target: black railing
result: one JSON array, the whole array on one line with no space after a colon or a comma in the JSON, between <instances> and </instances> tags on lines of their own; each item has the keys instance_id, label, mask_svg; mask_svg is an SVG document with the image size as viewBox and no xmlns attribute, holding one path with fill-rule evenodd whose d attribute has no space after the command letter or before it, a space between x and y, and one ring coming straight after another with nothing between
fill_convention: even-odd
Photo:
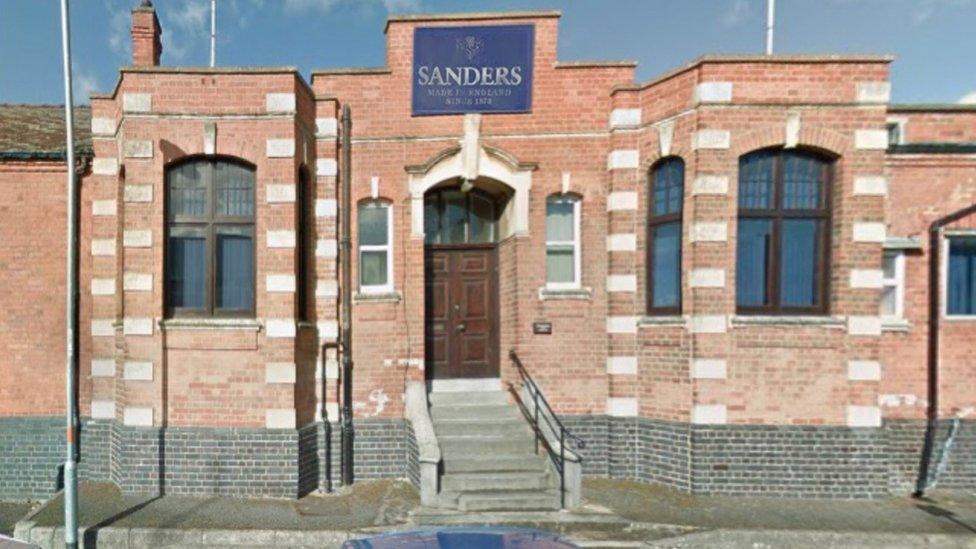
<instances>
[{"instance_id":1,"label":"black railing","mask_svg":"<svg viewBox=\"0 0 976 549\"><path fill-rule=\"evenodd\" d=\"M559 474L560 480L560 497L561 507L565 509L565 482L566 442L571 439L577 449L585 448L585 441L565 428L562 422L555 413L513 349L509 351L509 356L515 366L518 373L523 387L527 389L533 405L531 410L527 410L527 405L522 396L515 391L518 403L523 413L530 421L535 435L535 452L539 452L540 440L544 445ZM540 423L540 419L544 421L551 433L558 436L559 447L558 451L553 448L543 431ZM544 413L539 413L544 406ZM577 454L578 459L583 459Z\"/></svg>"}]
</instances>

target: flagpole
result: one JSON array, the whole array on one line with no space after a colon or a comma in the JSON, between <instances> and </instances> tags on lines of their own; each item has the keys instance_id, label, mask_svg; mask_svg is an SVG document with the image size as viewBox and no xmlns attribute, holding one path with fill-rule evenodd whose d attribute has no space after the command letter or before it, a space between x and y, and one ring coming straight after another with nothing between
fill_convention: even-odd
<instances>
[{"instance_id":1,"label":"flagpole","mask_svg":"<svg viewBox=\"0 0 976 549\"><path fill-rule=\"evenodd\" d=\"M73 116L73 104L69 14L68 0L61 0L61 20L65 105L67 194L66 283L66 312L65 317L66 341L66 459L63 472L64 478L65 548L76 549L78 545L78 523L77 513L78 507L76 455L75 448L78 421L76 395L77 360L76 339L77 299L77 183L75 170Z\"/></svg>"},{"instance_id":2,"label":"flagpole","mask_svg":"<svg viewBox=\"0 0 976 549\"><path fill-rule=\"evenodd\" d=\"M211 31L210 66L211 68L215 67L216 38L216 0L211 0Z\"/></svg>"},{"instance_id":3,"label":"flagpole","mask_svg":"<svg viewBox=\"0 0 976 549\"><path fill-rule=\"evenodd\" d=\"M766 38L766 55L772 55L773 53L774 30L775 14L775 0L767 0L767 15Z\"/></svg>"}]
</instances>

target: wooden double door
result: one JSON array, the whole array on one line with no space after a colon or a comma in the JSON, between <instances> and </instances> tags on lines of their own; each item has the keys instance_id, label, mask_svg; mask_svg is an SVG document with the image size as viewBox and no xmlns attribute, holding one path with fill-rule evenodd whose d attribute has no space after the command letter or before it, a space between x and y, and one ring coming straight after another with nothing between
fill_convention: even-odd
<instances>
[{"instance_id":1,"label":"wooden double door","mask_svg":"<svg viewBox=\"0 0 976 549\"><path fill-rule=\"evenodd\" d=\"M425 319L426 368L430 379L486 378L499 376L499 324L497 250L495 244L465 244L461 245L428 245L425 249Z\"/></svg>"}]
</instances>

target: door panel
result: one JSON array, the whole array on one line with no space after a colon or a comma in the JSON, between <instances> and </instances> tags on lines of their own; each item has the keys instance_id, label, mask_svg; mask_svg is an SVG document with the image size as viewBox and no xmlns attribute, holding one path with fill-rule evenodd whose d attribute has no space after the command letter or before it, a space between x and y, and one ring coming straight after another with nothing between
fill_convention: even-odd
<instances>
[{"instance_id":1,"label":"door panel","mask_svg":"<svg viewBox=\"0 0 976 549\"><path fill-rule=\"evenodd\" d=\"M461 248L444 248L428 247L426 254L426 329L427 361L432 379L491 377L498 376L499 354L498 350L497 259L495 247Z\"/></svg>"}]
</instances>

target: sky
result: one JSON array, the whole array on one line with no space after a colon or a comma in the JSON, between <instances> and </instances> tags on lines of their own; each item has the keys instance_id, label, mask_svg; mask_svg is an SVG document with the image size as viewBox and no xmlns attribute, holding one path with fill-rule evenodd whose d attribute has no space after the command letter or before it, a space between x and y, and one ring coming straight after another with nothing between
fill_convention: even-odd
<instances>
[{"instance_id":1,"label":"sky","mask_svg":"<svg viewBox=\"0 0 976 549\"><path fill-rule=\"evenodd\" d=\"M218 66L297 66L308 80L311 69L357 66L383 66L385 57L383 28L388 14L553 9L562 11L558 51L561 60L638 60L637 79L643 82L706 53L763 53L766 0L218 0ZM885 53L897 56L892 68L893 103L933 103L976 102L976 0L778 0L775 53ZM0 0L0 103L63 103L59 0ZM140 0L70 0L75 103L87 104L89 91L110 92L118 78L118 66L130 64L130 11ZM154 0L163 28L164 66L205 66L209 61L210 0Z\"/></svg>"}]
</instances>

